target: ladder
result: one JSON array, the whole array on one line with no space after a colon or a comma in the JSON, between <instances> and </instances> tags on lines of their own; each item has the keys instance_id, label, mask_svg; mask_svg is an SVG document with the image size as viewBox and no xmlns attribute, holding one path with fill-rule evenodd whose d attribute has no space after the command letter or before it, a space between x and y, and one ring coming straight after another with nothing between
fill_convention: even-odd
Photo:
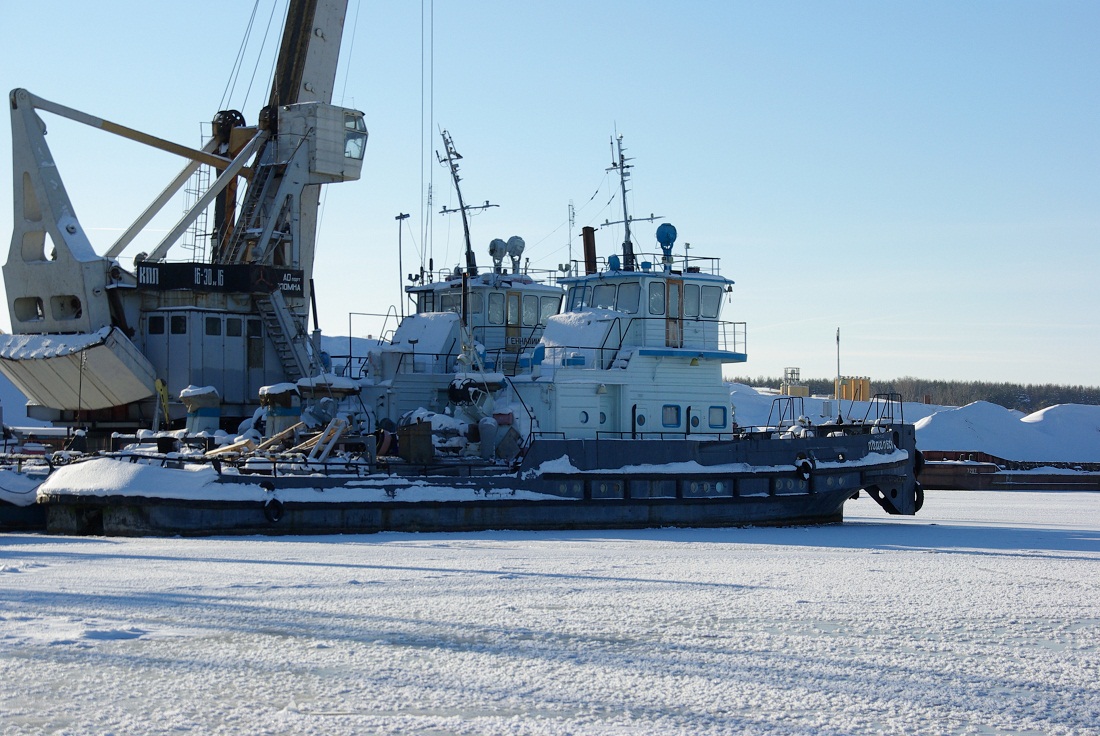
<instances>
[{"instance_id":1,"label":"ladder","mask_svg":"<svg viewBox=\"0 0 1100 736\"><path fill-rule=\"evenodd\" d=\"M274 345L287 378L291 381L296 381L311 374L311 358L306 346L305 334L298 320L288 307L280 289L271 292L254 294L253 299L265 325L267 334Z\"/></svg>"}]
</instances>

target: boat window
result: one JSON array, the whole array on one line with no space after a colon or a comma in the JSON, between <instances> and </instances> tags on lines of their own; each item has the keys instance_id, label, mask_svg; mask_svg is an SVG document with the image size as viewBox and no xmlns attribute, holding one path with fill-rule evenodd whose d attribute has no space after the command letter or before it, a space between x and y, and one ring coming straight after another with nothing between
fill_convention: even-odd
<instances>
[{"instance_id":1,"label":"boat window","mask_svg":"<svg viewBox=\"0 0 1100 736\"><path fill-rule=\"evenodd\" d=\"M187 334L187 317L184 315L173 315L170 319L170 334Z\"/></svg>"},{"instance_id":2,"label":"boat window","mask_svg":"<svg viewBox=\"0 0 1100 736\"><path fill-rule=\"evenodd\" d=\"M497 292L491 292L488 296L488 320L489 324L498 325L504 324L504 294Z\"/></svg>"},{"instance_id":3,"label":"boat window","mask_svg":"<svg viewBox=\"0 0 1100 736\"><path fill-rule=\"evenodd\" d=\"M429 313L434 312L434 292L422 292L417 295L417 313Z\"/></svg>"},{"instance_id":4,"label":"boat window","mask_svg":"<svg viewBox=\"0 0 1100 736\"><path fill-rule=\"evenodd\" d=\"M701 288L700 307L701 316L705 318L717 318L720 310L721 304L722 288L714 286L705 286Z\"/></svg>"},{"instance_id":5,"label":"boat window","mask_svg":"<svg viewBox=\"0 0 1100 736\"><path fill-rule=\"evenodd\" d=\"M536 295L525 295L523 298L522 324L526 326L535 326L538 322L538 314L539 300Z\"/></svg>"},{"instance_id":6,"label":"boat window","mask_svg":"<svg viewBox=\"0 0 1100 736\"><path fill-rule=\"evenodd\" d=\"M240 337L242 334L242 318L226 318L225 331L226 336L235 337Z\"/></svg>"},{"instance_id":7,"label":"boat window","mask_svg":"<svg viewBox=\"0 0 1100 736\"><path fill-rule=\"evenodd\" d=\"M640 290L640 285L636 282L628 282L620 285L618 290L617 307L618 311L632 314L637 313L639 304Z\"/></svg>"},{"instance_id":8,"label":"boat window","mask_svg":"<svg viewBox=\"0 0 1100 736\"><path fill-rule=\"evenodd\" d=\"M726 420L726 407L722 406L711 406L709 410L709 426L712 428L725 428L727 423Z\"/></svg>"},{"instance_id":9,"label":"boat window","mask_svg":"<svg viewBox=\"0 0 1100 736\"><path fill-rule=\"evenodd\" d=\"M664 427L679 427L681 422L681 407L677 405L664 405L662 409L662 423Z\"/></svg>"},{"instance_id":10,"label":"boat window","mask_svg":"<svg viewBox=\"0 0 1100 736\"><path fill-rule=\"evenodd\" d=\"M205 318L205 334L209 336L220 336L222 333L222 322L220 317L214 316L209 316Z\"/></svg>"},{"instance_id":11,"label":"boat window","mask_svg":"<svg viewBox=\"0 0 1100 736\"><path fill-rule=\"evenodd\" d=\"M518 326L520 323L520 295L516 293L509 293L507 296L506 325Z\"/></svg>"},{"instance_id":12,"label":"boat window","mask_svg":"<svg viewBox=\"0 0 1100 736\"><path fill-rule=\"evenodd\" d=\"M593 288L591 305L598 308L611 309L615 309L616 286L613 284L602 284Z\"/></svg>"},{"instance_id":13,"label":"boat window","mask_svg":"<svg viewBox=\"0 0 1100 736\"><path fill-rule=\"evenodd\" d=\"M560 307L560 297L541 297L541 306L539 320L539 325L546 325L549 316L557 315Z\"/></svg>"},{"instance_id":14,"label":"boat window","mask_svg":"<svg viewBox=\"0 0 1100 736\"><path fill-rule=\"evenodd\" d=\"M663 315L665 312L665 284L661 281L654 281L649 284L649 313L653 315Z\"/></svg>"},{"instance_id":15,"label":"boat window","mask_svg":"<svg viewBox=\"0 0 1100 736\"><path fill-rule=\"evenodd\" d=\"M449 293L441 296L440 301L440 307L439 311L444 312L453 312L458 313L461 309L461 295L456 293Z\"/></svg>"},{"instance_id":16,"label":"boat window","mask_svg":"<svg viewBox=\"0 0 1100 736\"><path fill-rule=\"evenodd\" d=\"M684 317L699 317L700 293L699 285L695 284L686 284L684 287Z\"/></svg>"},{"instance_id":17,"label":"boat window","mask_svg":"<svg viewBox=\"0 0 1100 736\"><path fill-rule=\"evenodd\" d=\"M568 299L568 311L578 311L587 305L587 286L570 287Z\"/></svg>"},{"instance_id":18,"label":"boat window","mask_svg":"<svg viewBox=\"0 0 1100 736\"><path fill-rule=\"evenodd\" d=\"M165 330L165 318L160 315L153 315L148 318L148 334L153 335L157 335L164 334Z\"/></svg>"}]
</instances>

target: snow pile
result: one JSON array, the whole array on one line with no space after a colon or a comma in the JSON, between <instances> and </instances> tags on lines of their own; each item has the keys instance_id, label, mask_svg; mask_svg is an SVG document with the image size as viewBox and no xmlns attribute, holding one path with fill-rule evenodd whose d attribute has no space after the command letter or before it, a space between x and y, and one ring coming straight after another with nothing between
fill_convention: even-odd
<instances>
[{"instance_id":1,"label":"snow pile","mask_svg":"<svg viewBox=\"0 0 1100 736\"><path fill-rule=\"evenodd\" d=\"M414 314L402 319L395 333L392 344L383 346L384 351L404 351L411 350L428 355L443 354L449 353L454 347L455 336L459 323L459 315L451 312L440 313Z\"/></svg>"},{"instance_id":2,"label":"snow pile","mask_svg":"<svg viewBox=\"0 0 1100 736\"><path fill-rule=\"evenodd\" d=\"M1027 416L987 402L976 402L963 407L944 409L916 423L918 448L930 450L986 453L999 458L1024 462L1070 462L1093 463L1100 462L1100 406L1061 405L1048 408Z\"/></svg>"},{"instance_id":3,"label":"snow pile","mask_svg":"<svg viewBox=\"0 0 1100 736\"><path fill-rule=\"evenodd\" d=\"M137 462L131 463L105 458L99 458L60 468L48 477L39 488L40 495L58 491L71 495L109 496L125 493L131 495L145 494L161 498L184 499L229 497L229 492L216 484L217 474L210 466L185 465L186 472ZM266 491L257 486L238 486L232 498L237 498L262 500Z\"/></svg>"},{"instance_id":4,"label":"snow pile","mask_svg":"<svg viewBox=\"0 0 1100 736\"><path fill-rule=\"evenodd\" d=\"M101 329L94 333L87 333L68 335L51 335L23 334L3 335L0 339L0 357L7 359L48 359L72 354L98 345L105 341L113 328L108 326Z\"/></svg>"},{"instance_id":5,"label":"snow pile","mask_svg":"<svg viewBox=\"0 0 1100 736\"><path fill-rule=\"evenodd\" d=\"M18 506L27 506L35 501L36 491L45 474L32 475L27 473L22 473L9 469L0 469L0 500Z\"/></svg>"},{"instance_id":6,"label":"snow pile","mask_svg":"<svg viewBox=\"0 0 1100 736\"><path fill-rule=\"evenodd\" d=\"M548 347L598 347L602 345L613 320L622 318L622 313L605 309L592 308L582 312L567 312L549 317L541 342Z\"/></svg>"}]
</instances>

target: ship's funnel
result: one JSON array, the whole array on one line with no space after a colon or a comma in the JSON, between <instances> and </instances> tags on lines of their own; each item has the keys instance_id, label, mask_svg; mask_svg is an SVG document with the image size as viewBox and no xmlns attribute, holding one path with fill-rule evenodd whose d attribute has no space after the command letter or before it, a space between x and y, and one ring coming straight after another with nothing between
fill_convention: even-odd
<instances>
[{"instance_id":1,"label":"ship's funnel","mask_svg":"<svg viewBox=\"0 0 1100 736\"><path fill-rule=\"evenodd\" d=\"M588 226L582 227L582 238L584 253L586 275L596 274L597 270L597 262L595 238L595 228Z\"/></svg>"}]
</instances>

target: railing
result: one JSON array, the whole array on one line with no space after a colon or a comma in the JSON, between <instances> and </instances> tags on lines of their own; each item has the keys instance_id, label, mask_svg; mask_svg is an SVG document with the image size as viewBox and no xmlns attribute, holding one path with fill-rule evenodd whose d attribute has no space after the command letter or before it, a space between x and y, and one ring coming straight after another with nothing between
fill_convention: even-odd
<instances>
[{"instance_id":1,"label":"railing","mask_svg":"<svg viewBox=\"0 0 1100 736\"><path fill-rule=\"evenodd\" d=\"M653 324L660 324L659 331L663 335L669 320L665 317L634 317L624 318L616 317L604 321L608 323L608 329L599 345L586 346L576 345L563 345L546 348L547 359L553 364L560 364L573 352L593 351L593 366L603 369L611 368L623 348L670 347L690 351L694 349L705 350L716 350L744 353L747 329L745 322L725 322L692 318L680 320L681 334L680 345L668 346L663 341L650 343L642 339ZM687 340L683 339L683 334L689 327L702 326L702 335L693 335Z\"/></svg>"}]
</instances>

